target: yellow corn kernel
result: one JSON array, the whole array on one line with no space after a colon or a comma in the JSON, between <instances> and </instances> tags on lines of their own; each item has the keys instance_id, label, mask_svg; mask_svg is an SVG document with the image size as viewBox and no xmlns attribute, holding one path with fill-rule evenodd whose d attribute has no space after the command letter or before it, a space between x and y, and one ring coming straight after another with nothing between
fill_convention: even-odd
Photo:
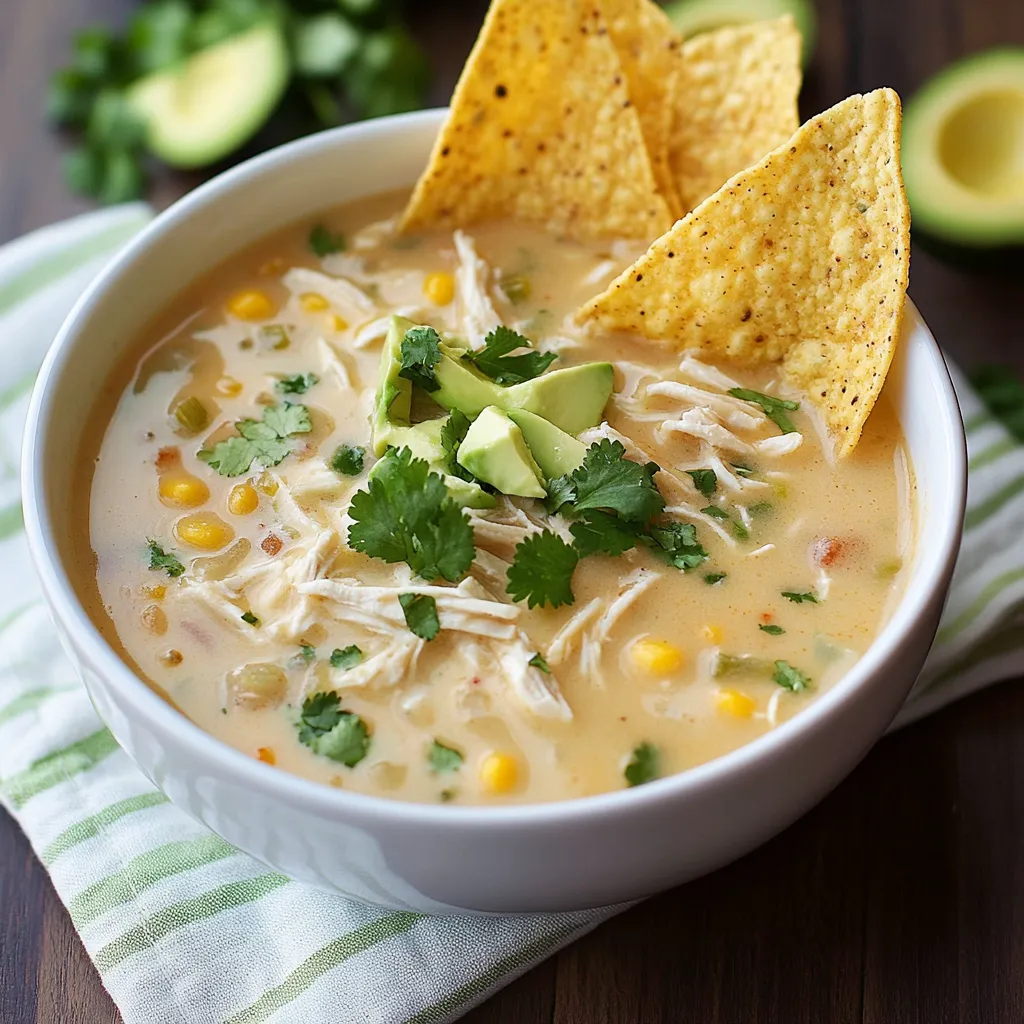
<instances>
[{"instance_id":1,"label":"yellow corn kernel","mask_svg":"<svg viewBox=\"0 0 1024 1024\"><path fill-rule=\"evenodd\" d=\"M442 271L428 274L424 280L423 291L428 300L439 306L447 305L453 300L455 292L455 283L452 273Z\"/></svg>"},{"instance_id":2,"label":"yellow corn kernel","mask_svg":"<svg viewBox=\"0 0 1024 1024\"><path fill-rule=\"evenodd\" d=\"M707 624L702 627L701 632L704 638L711 643L717 645L721 644L724 634L722 627L716 624Z\"/></svg>"},{"instance_id":3,"label":"yellow corn kernel","mask_svg":"<svg viewBox=\"0 0 1024 1024\"><path fill-rule=\"evenodd\" d=\"M158 585L144 586L142 590L143 595L152 600L157 601L163 600L166 595L166 586L162 584Z\"/></svg>"},{"instance_id":4,"label":"yellow corn kernel","mask_svg":"<svg viewBox=\"0 0 1024 1024\"><path fill-rule=\"evenodd\" d=\"M234 538L234 530L217 515L211 512L199 512L180 518L175 525L175 533L179 541L190 546L205 550L217 550L229 544Z\"/></svg>"},{"instance_id":5,"label":"yellow corn kernel","mask_svg":"<svg viewBox=\"0 0 1024 1024\"><path fill-rule=\"evenodd\" d=\"M243 389L243 383L230 376L223 376L217 382L216 389L219 394L230 397L238 396Z\"/></svg>"},{"instance_id":6,"label":"yellow corn kernel","mask_svg":"<svg viewBox=\"0 0 1024 1024\"><path fill-rule=\"evenodd\" d=\"M210 498L210 492L208 487L202 480L189 474L182 473L162 474L159 481L159 495L162 503L171 507L186 508L195 508L205 503Z\"/></svg>"},{"instance_id":7,"label":"yellow corn kernel","mask_svg":"<svg viewBox=\"0 0 1024 1024\"><path fill-rule=\"evenodd\" d=\"M269 765L276 765L276 756L273 748L265 747L260 747L257 751L257 755L259 760Z\"/></svg>"},{"instance_id":8,"label":"yellow corn kernel","mask_svg":"<svg viewBox=\"0 0 1024 1024\"><path fill-rule=\"evenodd\" d=\"M273 497L277 493L279 486L277 481L273 475L265 470L255 481L255 487L260 491L268 496Z\"/></svg>"},{"instance_id":9,"label":"yellow corn kernel","mask_svg":"<svg viewBox=\"0 0 1024 1024\"><path fill-rule=\"evenodd\" d=\"M231 513L238 516L248 515L255 511L259 503L259 497L254 487L248 481L234 486L228 496L228 508Z\"/></svg>"},{"instance_id":10,"label":"yellow corn kernel","mask_svg":"<svg viewBox=\"0 0 1024 1024\"><path fill-rule=\"evenodd\" d=\"M305 311L312 313L326 311L329 307L329 301L322 295L315 292L307 292L300 295L300 304Z\"/></svg>"},{"instance_id":11,"label":"yellow corn kernel","mask_svg":"<svg viewBox=\"0 0 1024 1024\"><path fill-rule=\"evenodd\" d=\"M518 765L516 760L513 756L506 754L492 753L485 758L480 767L480 778L484 789L490 793L497 795L509 793L515 788L518 780Z\"/></svg>"},{"instance_id":12,"label":"yellow corn kernel","mask_svg":"<svg viewBox=\"0 0 1024 1024\"><path fill-rule=\"evenodd\" d=\"M644 638L637 641L632 645L631 654L634 661L640 668L653 675L663 676L671 674L680 668L683 662L683 654L678 648L666 641Z\"/></svg>"},{"instance_id":13,"label":"yellow corn kernel","mask_svg":"<svg viewBox=\"0 0 1024 1024\"><path fill-rule=\"evenodd\" d=\"M750 718L756 708L755 700L735 689L718 690L715 694L715 703L717 708L721 713L730 715L737 718Z\"/></svg>"},{"instance_id":14,"label":"yellow corn kernel","mask_svg":"<svg viewBox=\"0 0 1024 1024\"><path fill-rule=\"evenodd\" d=\"M268 319L276 313L276 306L265 292L255 289L248 289L236 293L228 300L227 309L234 316L245 321L260 321Z\"/></svg>"},{"instance_id":15,"label":"yellow corn kernel","mask_svg":"<svg viewBox=\"0 0 1024 1024\"><path fill-rule=\"evenodd\" d=\"M260 276L276 276L282 274L285 270L287 265L284 259L280 257L273 257L268 260L260 267L258 272Z\"/></svg>"},{"instance_id":16,"label":"yellow corn kernel","mask_svg":"<svg viewBox=\"0 0 1024 1024\"><path fill-rule=\"evenodd\" d=\"M349 326L348 322L342 317L340 315L334 314L331 318L331 324L333 329L338 332L346 330Z\"/></svg>"}]
</instances>

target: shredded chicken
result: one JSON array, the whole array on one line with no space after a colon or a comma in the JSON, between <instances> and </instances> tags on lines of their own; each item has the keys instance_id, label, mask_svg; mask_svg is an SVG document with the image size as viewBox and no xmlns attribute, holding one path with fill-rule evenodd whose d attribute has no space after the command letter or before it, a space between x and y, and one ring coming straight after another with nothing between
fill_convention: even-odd
<instances>
[{"instance_id":1,"label":"shredded chicken","mask_svg":"<svg viewBox=\"0 0 1024 1024\"><path fill-rule=\"evenodd\" d=\"M324 338L318 338L316 347L320 358L322 372L334 374L340 388L348 390L358 389L359 384L358 377L348 367L344 358Z\"/></svg>"},{"instance_id":2,"label":"shredded chicken","mask_svg":"<svg viewBox=\"0 0 1024 1024\"><path fill-rule=\"evenodd\" d=\"M371 223L360 230L350 239L351 248L356 251L363 251L376 248L384 242L394 236L398 221L398 217L391 217Z\"/></svg>"},{"instance_id":3,"label":"shredded chicken","mask_svg":"<svg viewBox=\"0 0 1024 1024\"><path fill-rule=\"evenodd\" d=\"M740 384L715 367L702 362L689 353L683 357L679 365L680 372L689 379L709 387L715 388L722 392L726 392L734 388L740 387Z\"/></svg>"},{"instance_id":4,"label":"shredded chicken","mask_svg":"<svg viewBox=\"0 0 1024 1024\"><path fill-rule=\"evenodd\" d=\"M426 641L410 634L395 638L390 644L350 669L332 669L330 675L332 688L339 691L347 689L369 687L379 690L393 688L411 675Z\"/></svg>"},{"instance_id":5,"label":"shredded chicken","mask_svg":"<svg viewBox=\"0 0 1024 1024\"><path fill-rule=\"evenodd\" d=\"M351 323L359 323L375 312L377 307L373 299L362 289L343 277L333 277L318 271L302 267L293 267L282 277L282 282L289 291L298 295L311 292L323 295L340 314Z\"/></svg>"},{"instance_id":6,"label":"shredded chicken","mask_svg":"<svg viewBox=\"0 0 1024 1024\"><path fill-rule=\"evenodd\" d=\"M662 381L648 385L645 390L646 395L670 398L692 408L706 408L714 412L720 420L734 429L745 430L756 430L762 428L768 421L766 417L753 411L754 407L749 403L727 395L718 395L696 387L674 381Z\"/></svg>"},{"instance_id":7,"label":"shredded chicken","mask_svg":"<svg viewBox=\"0 0 1024 1024\"><path fill-rule=\"evenodd\" d=\"M478 256L472 239L460 229L452 234L459 262L456 274L459 300L461 308L460 325L472 348L480 347L488 333L502 323L494 307L489 294L491 271L486 262Z\"/></svg>"},{"instance_id":8,"label":"shredded chicken","mask_svg":"<svg viewBox=\"0 0 1024 1024\"><path fill-rule=\"evenodd\" d=\"M496 651L499 665L512 690L530 711L539 716L567 721L573 718L572 711L562 696L554 676L531 665L530 660L538 652L522 631L517 631L512 643L502 644Z\"/></svg>"},{"instance_id":9,"label":"shredded chicken","mask_svg":"<svg viewBox=\"0 0 1024 1024\"><path fill-rule=\"evenodd\" d=\"M546 659L552 665L561 663L573 654L583 632L605 605L602 598L594 598L573 615L562 627L548 645Z\"/></svg>"},{"instance_id":10,"label":"shredded chicken","mask_svg":"<svg viewBox=\"0 0 1024 1024\"><path fill-rule=\"evenodd\" d=\"M419 321L423 319L424 309L418 306L409 305L399 307L386 316L375 319L362 325L356 332L352 341L352 346L357 349L362 349L384 338L390 327L392 316L398 316L414 321Z\"/></svg>"}]
</instances>

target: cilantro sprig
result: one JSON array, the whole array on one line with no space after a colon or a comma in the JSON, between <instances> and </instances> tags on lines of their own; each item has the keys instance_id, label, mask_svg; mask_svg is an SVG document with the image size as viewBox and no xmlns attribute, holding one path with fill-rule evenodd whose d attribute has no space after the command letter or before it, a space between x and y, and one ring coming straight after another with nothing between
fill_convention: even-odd
<instances>
[{"instance_id":1,"label":"cilantro sprig","mask_svg":"<svg viewBox=\"0 0 1024 1024\"><path fill-rule=\"evenodd\" d=\"M431 641L437 636L440 630L440 625L435 598L429 595L406 593L401 593L398 598L408 627L413 634L426 641Z\"/></svg>"},{"instance_id":2,"label":"cilantro sprig","mask_svg":"<svg viewBox=\"0 0 1024 1024\"><path fill-rule=\"evenodd\" d=\"M261 420L245 419L234 424L239 434L218 442L210 449L202 449L197 456L223 476L237 476L248 472L253 462L258 461L265 467L277 465L295 449L295 435L308 433L313 429L307 408L303 405L286 403L265 408Z\"/></svg>"},{"instance_id":3,"label":"cilantro sprig","mask_svg":"<svg viewBox=\"0 0 1024 1024\"><path fill-rule=\"evenodd\" d=\"M623 773L627 783L631 787L644 784L658 778L660 774L660 753L657 747L648 742L643 742L634 749Z\"/></svg>"},{"instance_id":4,"label":"cilantro sprig","mask_svg":"<svg viewBox=\"0 0 1024 1024\"><path fill-rule=\"evenodd\" d=\"M516 547L514 561L507 573L507 593L516 601L526 600L529 608L546 605L556 608L564 604L572 604L575 599L571 586L571 580L580 556L574 547L566 543L554 533L546 530L529 536Z\"/></svg>"},{"instance_id":5,"label":"cilantro sprig","mask_svg":"<svg viewBox=\"0 0 1024 1024\"><path fill-rule=\"evenodd\" d=\"M810 689L812 680L807 675L784 660L775 660L774 665L774 671L772 678L775 683L792 692L799 692Z\"/></svg>"},{"instance_id":6,"label":"cilantro sprig","mask_svg":"<svg viewBox=\"0 0 1024 1024\"><path fill-rule=\"evenodd\" d=\"M736 387L729 390L731 396L759 405L765 413L780 429L784 433L796 432L796 427L786 413L798 410L800 406L799 402L782 399L749 389Z\"/></svg>"},{"instance_id":7,"label":"cilantro sprig","mask_svg":"<svg viewBox=\"0 0 1024 1024\"><path fill-rule=\"evenodd\" d=\"M308 237L308 244L311 251L320 258L345 250L346 242L344 235L333 231L322 223L318 223L311 230Z\"/></svg>"},{"instance_id":8,"label":"cilantro sprig","mask_svg":"<svg viewBox=\"0 0 1024 1024\"><path fill-rule=\"evenodd\" d=\"M441 389L433 368L441 361L440 338L436 330L428 326L416 326L407 331L401 344L401 366L399 370L399 376L412 382L428 392L434 392Z\"/></svg>"},{"instance_id":9,"label":"cilantro sprig","mask_svg":"<svg viewBox=\"0 0 1024 1024\"><path fill-rule=\"evenodd\" d=\"M349 512L353 522L349 528L348 541L353 549L389 563L406 562L415 573L429 581L441 578L456 583L469 571L475 551L472 527L467 516L450 497L442 477L430 471L427 461L414 458L408 447L388 452L376 467L367 487L354 495Z\"/></svg>"},{"instance_id":10,"label":"cilantro sprig","mask_svg":"<svg viewBox=\"0 0 1024 1024\"><path fill-rule=\"evenodd\" d=\"M666 562L683 571L695 568L708 559L708 553L698 541L694 524L671 522L664 525L652 527L649 531L650 545Z\"/></svg>"},{"instance_id":11,"label":"cilantro sprig","mask_svg":"<svg viewBox=\"0 0 1024 1024\"><path fill-rule=\"evenodd\" d=\"M428 763L432 771L436 773L447 773L459 770L464 760L464 756L459 750L448 746L435 739L432 742L428 752Z\"/></svg>"},{"instance_id":12,"label":"cilantro sprig","mask_svg":"<svg viewBox=\"0 0 1024 1024\"><path fill-rule=\"evenodd\" d=\"M344 670L349 670L362 661L364 656L362 651L356 644L351 644L343 648L335 648L330 655L329 662L332 668Z\"/></svg>"},{"instance_id":13,"label":"cilantro sprig","mask_svg":"<svg viewBox=\"0 0 1024 1024\"><path fill-rule=\"evenodd\" d=\"M365 447L343 444L338 446L328 462L329 469L341 475L358 476L364 469Z\"/></svg>"},{"instance_id":14,"label":"cilantro sprig","mask_svg":"<svg viewBox=\"0 0 1024 1024\"><path fill-rule=\"evenodd\" d=\"M713 469L697 469L687 471L688 475L693 479L694 484L700 493L706 498L710 498L715 492L717 488L717 475Z\"/></svg>"},{"instance_id":15,"label":"cilantro sprig","mask_svg":"<svg viewBox=\"0 0 1024 1024\"><path fill-rule=\"evenodd\" d=\"M151 538L148 542L149 570L164 570L172 579L181 576L185 571L185 567L175 553L165 551L161 545Z\"/></svg>"},{"instance_id":16,"label":"cilantro sprig","mask_svg":"<svg viewBox=\"0 0 1024 1024\"><path fill-rule=\"evenodd\" d=\"M369 732L365 723L359 715L341 709L338 693L321 691L310 695L303 703L298 724L298 740L317 754L338 762L348 767L354 767L366 756L370 745Z\"/></svg>"},{"instance_id":17,"label":"cilantro sprig","mask_svg":"<svg viewBox=\"0 0 1024 1024\"><path fill-rule=\"evenodd\" d=\"M319 377L312 371L278 379L275 384L275 389L284 394L303 394L319 382Z\"/></svg>"},{"instance_id":18,"label":"cilantro sprig","mask_svg":"<svg viewBox=\"0 0 1024 1024\"><path fill-rule=\"evenodd\" d=\"M549 352L526 351L518 355L510 354L522 349L532 349L532 341L511 328L501 325L492 330L485 338L484 349L466 352L462 358L466 361L473 363L479 371L501 385L511 385L533 379L542 374L557 358L557 353Z\"/></svg>"},{"instance_id":19,"label":"cilantro sprig","mask_svg":"<svg viewBox=\"0 0 1024 1024\"><path fill-rule=\"evenodd\" d=\"M817 596L812 592L782 591L781 596L796 604L807 603L815 604L819 603Z\"/></svg>"},{"instance_id":20,"label":"cilantro sprig","mask_svg":"<svg viewBox=\"0 0 1024 1024\"><path fill-rule=\"evenodd\" d=\"M470 421L466 415L459 410L453 409L441 428L440 435L440 442L444 455L445 468L450 475L470 482L474 481L474 476L457 461L458 450L470 427Z\"/></svg>"}]
</instances>

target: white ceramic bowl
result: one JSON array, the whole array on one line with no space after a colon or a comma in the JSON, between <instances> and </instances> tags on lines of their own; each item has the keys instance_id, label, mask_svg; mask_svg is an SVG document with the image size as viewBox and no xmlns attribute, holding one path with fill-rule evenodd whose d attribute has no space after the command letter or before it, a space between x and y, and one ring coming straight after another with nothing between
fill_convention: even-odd
<instances>
[{"instance_id":1,"label":"white ceramic bowl","mask_svg":"<svg viewBox=\"0 0 1024 1024\"><path fill-rule=\"evenodd\" d=\"M723 865L771 837L821 799L850 771L890 723L922 666L940 615L959 542L965 494L965 445L957 403L940 351L912 305L888 389L897 404L918 480L919 539L904 600L871 648L842 681L793 719L725 757L642 787L573 801L514 807L451 807L394 802L322 786L260 763L203 732L161 700L121 661L88 618L67 568L87 556L72 544L72 518L81 515L81 495L70 496L81 427L94 397L147 320L189 282L261 236L331 206L415 182L444 113L432 111L354 125L307 138L250 161L191 193L154 221L107 269L77 304L46 358L32 400L25 445L24 502L30 547L64 644L78 666L99 714L142 771L178 805L230 842L289 876L368 902L427 911L523 912L565 910L606 905L651 894Z\"/></svg>"}]
</instances>

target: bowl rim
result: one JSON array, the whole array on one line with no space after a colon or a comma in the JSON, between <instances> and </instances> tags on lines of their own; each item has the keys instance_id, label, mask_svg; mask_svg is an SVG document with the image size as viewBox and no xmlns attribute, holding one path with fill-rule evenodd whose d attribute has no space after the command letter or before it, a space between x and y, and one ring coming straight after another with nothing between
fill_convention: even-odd
<instances>
[{"instance_id":1,"label":"bowl rim","mask_svg":"<svg viewBox=\"0 0 1024 1024\"><path fill-rule=\"evenodd\" d=\"M80 655L118 695L120 703L158 735L165 735L196 762L214 768L243 788L250 787L324 817L372 816L381 824L420 824L472 831L503 826L564 826L574 821L668 805L752 771L800 737L828 727L857 696L857 691L889 663L943 590L957 557L966 497L966 441L957 399L942 353L909 296L906 300L903 345L911 334L918 334L943 402L936 413L937 441L949 451L952 491L937 505L943 509L929 548L918 551L918 567L888 621L855 666L809 706L769 732L719 757L639 787L539 803L457 806L403 801L330 787L265 764L209 734L168 703L135 674L108 643L84 609L57 554L54 525L47 503L42 453L47 449L48 424L59 413L52 396L82 328L102 296L118 287L121 277L140 255L158 245L178 224L209 208L241 182L345 144L355 145L414 128L439 125L447 110L438 108L342 126L294 141L239 164L191 191L157 216L116 255L76 302L47 352L33 388L24 435L21 479L27 541L43 591L56 620L73 636Z\"/></svg>"}]
</instances>

